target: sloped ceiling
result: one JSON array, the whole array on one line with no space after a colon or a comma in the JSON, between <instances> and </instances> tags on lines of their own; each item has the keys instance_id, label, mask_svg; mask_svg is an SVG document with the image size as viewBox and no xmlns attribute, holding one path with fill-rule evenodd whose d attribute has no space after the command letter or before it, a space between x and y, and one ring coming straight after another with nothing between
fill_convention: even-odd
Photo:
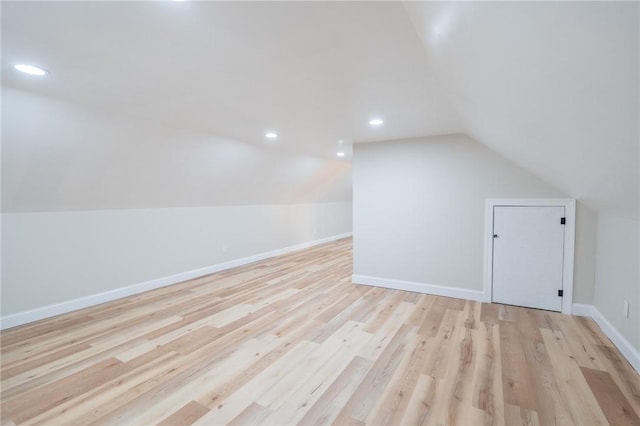
<instances>
[{"instance_id":1,"label":"sloped ceiling","mask_svg":"<svg viewBox=\"0 0 640 426\"><path fill-rule=\"evenodd\" d=\"M401 3L249 2L153 2L2 2L3 166L3 211L27 211L339 201L351 200L350 147L354 140L380 140L454 131L460 129L449 103L440 96L422 46ZM12 66L24 62L42 66L50 72L44 79L16 73ZM392 125L374 129L367 122L372 116L381 116ZM273 130L280 135L275 143L264 139L265 132ZM344 160L335 158L340 142L347 155Z\"/></svg>"},{"instance_id":2,"label":"sloped ceiling","mask_svg":"<svg viewBox=\"0 0 640 426\"><path fill-rule=\"evenodd\" d=\"M337 141L378 140L457 131L459 127L456 116L438 90L421 44L401 3L333 2L189 2L156 1L150 2L2 2L3 84L111 112L167 123L175 128L263 145L265 131L276 130L280 136L278 143L289 151L334 158ZM50 77L36 82L14 72L10 65L17 61L37 61L50 71ZM382 116L392 125L373 130L367 123L372 116Z\"/></svg>"},{"instance_id":3,"label":"sloped ceiling","mask_svg":"<svg viewBox=\"0 0 640 426\"><path fill-rule=\"evenodd\" d=\"M447 2L156 2L2 2L3 166L3 210L14 211L345 200L350 198L350 162L334 159L340 139L348 152L352 143L464 132L569 194L598 209L638 217L639 163L638 3L524 2L483 3ZM43 80L17 74L11 67L18 62L38 63L51 73ZM381 128L371 128L366 122L377 115L386 121ZM263 137L268 129L280 133L277 142L269 143Z\"/></svg>"},{"instance_id":4,"label":"sloped ceiling","mask_svg":"<svg viewBox=\"0 0 640 426\"><path fill-rule=\"evenodd\" d=\"M639 2L406 2L405 6L420 37L440 86L457 111L462 127L461 131L507 157L572 196L599 210L611 211L627 216L638 218L640 183L640 145Z\"/></svg>"}]
</instances>

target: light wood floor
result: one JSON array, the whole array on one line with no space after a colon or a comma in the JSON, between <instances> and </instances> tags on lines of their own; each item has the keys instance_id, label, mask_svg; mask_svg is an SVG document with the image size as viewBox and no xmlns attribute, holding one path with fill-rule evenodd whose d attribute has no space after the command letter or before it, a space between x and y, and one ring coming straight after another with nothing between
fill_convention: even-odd
<instances>
[{"instance_id":1,"label":"light wood floor","mask_svg":"<svg viewBox=\"0 0 640 426\"><path fill-rule=\"evenodd\" d=\"M1 336L2 425L13 424L176 424L348 424L433 425L530 424L619 425L640 424L640 381L637 374L590 319L528 309L466 301L351 284L351 241L346 239L3 332Z\"/></svg>"}]
</instances>

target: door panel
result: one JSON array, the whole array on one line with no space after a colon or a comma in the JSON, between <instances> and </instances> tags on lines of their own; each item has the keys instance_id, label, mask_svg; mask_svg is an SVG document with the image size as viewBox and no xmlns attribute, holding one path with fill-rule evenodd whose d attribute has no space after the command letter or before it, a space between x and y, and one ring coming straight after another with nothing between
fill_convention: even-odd
<instances>
[{"instance_id":1,"label":"door panel","mask_svg":"<svg viewBox=\"0 0 640 426\"><path fill-rule=\"evenodd\" d=\"M564 241L564 227L559 220L565 215L565 207L495 206L494 211L493 267L493 285L492 302L508 304L557 311L562 311L562 298L558 296L558 290L562 288Z\"/></svg>"}]
</instances>

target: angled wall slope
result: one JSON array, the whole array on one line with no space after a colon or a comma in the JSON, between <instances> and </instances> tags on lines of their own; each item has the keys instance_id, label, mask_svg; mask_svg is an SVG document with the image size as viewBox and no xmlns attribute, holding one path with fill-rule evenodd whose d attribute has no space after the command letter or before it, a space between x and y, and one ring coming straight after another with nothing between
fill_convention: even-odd
<instances>
[{"instance_id":1,"label":"angled wall slope","mask_svg":"<svg viewBox=\"0 0 640 426\"><path fill-rule=\"evenodd\" d=\"M11 88L3 88L2 109L2 302L3 328L211 272L222 266L231 266L270 253L351 233L351 167L348 162L328 161L226 139L191 135L160 124L140 121Z\"/></svg>"}]
</instances>

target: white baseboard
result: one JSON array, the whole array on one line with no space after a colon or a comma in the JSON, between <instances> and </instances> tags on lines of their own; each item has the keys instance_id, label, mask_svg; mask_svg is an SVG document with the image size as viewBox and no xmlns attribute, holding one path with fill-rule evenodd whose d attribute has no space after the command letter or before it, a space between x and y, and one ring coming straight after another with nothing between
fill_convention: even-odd
<instances>
[{"instance_id":1,"label":"white baseboard","mask_svg":"<svg viewBox=\"0 0 640 426\"><path fill-rule=\"evenodd\" d=\"M575 315L591 317L601 329L604 333L618 349L621 353L629 362L636 371L640 374L640 351L633 346L597 309L595 306L582 304L573 304L573 314Z\"/></svg>"},{"instance_id":2,"label":"white baseboard","mask_svg":"<svg viewBox=\"0 0 640 426\"><path fill-rule=\"evenodd\" d=\"M591 305L574 303L572 306L572 315L583 316L589 317L593 318L595 308Z\"/></svg>"},{"instance_id":3,"label":"white baseboard","mask_svg":"<svg viewBox=\"0 0 640 426\"><path fill-rule=\"evenodd\" d=\"M269 258L340 239L349 237L353 234L349 232L299 244L243 258L237 259L206 267L180 273L108 291L37 308L0 317L0 329L2 330L85 308L155 289L175 284L196 278Z\"/></svg>"},{"instance_id":4,"label":"white baseboard","mask_svg":"<svg viewBox=\"0 0 640 426\"><path fill-rule=\"evenodd\" d=\"M633 346L598 310L594 306L593 310L594 314L592 317L597 324L612 342L620 351L638 373L640 374L640 351Z\"/></svg>"},{"instance_id":5,"label":"white baseboard","mask_svg":"<svg viewBox=\"0 0 640 426\"><path fill-rule=\"evenodd\" d=\"M382 278L359 275L352 275L352 282L356 284L361 284L415 292L435 295L469 300L480 301L484 301L484 291L479 291L452 287L407 281Z\"/></svg>"}]
</instances>

